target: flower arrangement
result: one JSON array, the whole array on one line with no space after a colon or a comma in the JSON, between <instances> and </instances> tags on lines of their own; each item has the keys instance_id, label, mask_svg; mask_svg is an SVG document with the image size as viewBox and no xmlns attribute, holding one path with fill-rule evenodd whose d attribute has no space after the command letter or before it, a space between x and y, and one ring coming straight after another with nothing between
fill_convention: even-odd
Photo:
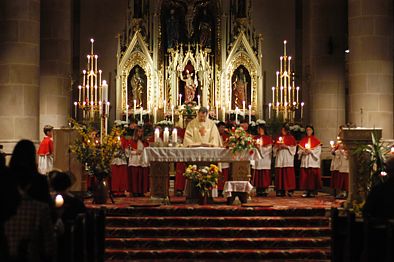
<instances>
[{"instance_id":1,"label":"flower arrangement","mask_svg":"<svg viewBox=\"0 0 394 262\"><path fill-rule=\"evenodd\" d=\"M196 182L196 186L204 197L210 189L211 190L217 185L219 176L219 169L216 165L212 164L209 165L211 166L204 166L200 168L199 168L195 165L189 165L185 171L184 176L188 179L193 181Z\"/></svg>"},{"instance_id":2,"label":"flower arrangement","mask_svg":"<svg viewBox=\"0 0 394 262\"><path fill-rule=\"evenodd\" d=\"M79 137L70 147L71 151L76 154L77 159L83 164L90 173L101 179L110 173L110 165L116 153L121 148L120 137L123 131L114 127L108 135L104 135L100 138L98 132L92 127L85 127L80 125L74 121L74 128L78 131Z\"/></svg>"},{"instance_id":3,"label":"flower arrangement","mask_svg":"<svg viewBox=\"0 0 394 262\"><path fill-rule=\"evenodd\" d=\"M230 136L228 139L227 146L232 149L232 153L235 154L239 152L249 151L249 154L253 154L253 149L257 147L256 146L255 141L252 136L245 131L242 127L239 127L235 129L233 128L230 132Z\"/></svg>"},{"instance_id":4,"label":"flower arrangement","mask_svg":"<svg viewBox=\"0 0 394 262\"><path fill-rule=\"evenodd\" d=\"M161 127L163 129L166 127L172 127L173 125L172 121L167 120L164 120L157 122L156 125Z\"/></svg>"}]
</instances>

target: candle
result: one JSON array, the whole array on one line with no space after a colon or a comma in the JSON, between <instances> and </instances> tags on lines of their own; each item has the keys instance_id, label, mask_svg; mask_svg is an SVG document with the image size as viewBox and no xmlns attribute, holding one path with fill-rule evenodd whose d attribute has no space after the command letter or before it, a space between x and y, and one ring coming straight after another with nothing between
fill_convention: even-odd
<instances>
[{"instance_id":1,"label":"candle","mask_svg":"<svg viewBox=\"0 0 394 262\"><path fill-rule=\"evenodd\" d=\"M172 105L171 108L171 118L173 125L174 123L174 105Z\"/></svg>"},{"instance_id":2,"label":"candle","mask_svg":"<svg viewBox=\"0 0 394 262\"><path fill-rule=\"evenodd\" d=\"M291 56L289 56L288 61L289 61L288 66L288 72L290 76L290 72L291 60Z\"/></svg>"},{"instance_id":3,"label":"candle","mask_svg":"<svg viewBox=\"0 0 394 262\"><path fill-rule=\"evenodd\" d=\"M169 141L169 130L167 126L164 130L163 135L163 141L164 143L168 143Z\"/></svg>"},{"instance_id":4,"label":"candle","mask_svg":"<svg viewBox=\"0 0 394 262\"><path fill-rule=\"evenodd\" d=\"M286 46L287 42L288 41L284 40L284 56L286 56Z\"/></svg>"},{"instance_id":5,"label":"candle","mask_svg":"<svg viewBox=\"0 0 394 262\"><path fill-rule=\"evenodd\" d=\"M93 54L93 47L94 39L92 39L94 38L90 39L91 43L91 54Z\"/></svg>"},{"instance_id":6,"label":"candle","mask_svg":"<svg viewBox=\"0 0 394 262\"><path fill-rule=\"evenodd\" d=\"M271 103L267 104L269 105L268 118L271 119L271 108L272 104Z\"/></svg>"},{"instance_id":7,"label":"candle","mask_svg":"<svg viewBox=\"0 0 394 262\"><path fill-rule=\"evenodd\" d=\"M283 71L282 68L282 64L283 58L284 57L280 56L280 73L284 72Z\"/></svg>"},{"instance_id":8,"label":"candle","mask_svg":"<svg viewBox=\"0 0 394 262\"><path fill-rule=\"evenodd\" d=\"M64 203L64 199L63 199L62 195L58 194L57 196L56 194L55 200L55 204L56 208L58 208L62 207Z\"/></svg>"},{"instance_id":9,"label":"candle","mask_svg":"<svg viewBox=\"0 0 394 262\"><path fill-rule=\"evenodd\" d=\"M106 81L107 80L103 80L102 84L103 96L102 94L103 101L107 101L108 99L108 85Z\"/></svg>"},{"instance_id":10,"label":"candle","mask_svg":"<svg viewBox=\"0 0 394 262\"><path fill-rule=\"evenodd\" d=\"M182 94L179 94L179 106L183 105L182 104Z\"/></svg>"},{"instance_id":11,"label":"candle","mask_svg":"<svg viewBox=\"0 0 394 262\"><path fill-rule=\"evenodd\" d=\"M172 132L172 143L175 144L177 143L177 130L175 127Z\"/></svg>"},{"instance_id":12,"label":"candle","mask_svg":"<svg viewBox=\"0 0 394 262\"><path fill-rule=\"evenodd\" d=\"M248 106L249 112L249 124L250 124L252 120L252 115L251 117L252 113L252 106L250 105Z\"/></svg>"},{"instance_id":13,"label":"candle","mask_svg":"<svg viewBox=\"0 0 394 262\"><path fill-rule=\"evenodd\" d=\"M282 85L280 88L280 103L282 106L283 102L283 89L284 89Z\"/></svg>"},{"instance_id":14,"label":"candle","mask_svg":"<svg viewBox=\"0 0 394 262\"><path fill-rule=\"evenodd\" d=\"M306 143L305 145L305 149L309 149L307 150L311 149L311 147L309 143Z\"/></svg>"},{"instance_id":15,"label":"candle","mask_svg":"<svg viewBox=\"0 0 394 262\"><path fill-rule=\"evenodd\" d=\"M275 101L275 96L274 95L275 91L275 87L272 87L272 102L274 105Z\"/></svg>"},{"instance_id":16,"label":"candle","mask_svg":"<svg viewBox=\"0 0 394 262\"><path fill-rule=\"evenodd\" d=\"M102 101L99 101L99 112L100 116L101 116L103 112L102 111ZM100 120L100 122L101 122L101 121Z\"/></svg>"},{"instance_id":17,"label":"candle","mask_svg":"<svg viewBox=\"0 0 394 262\"><path fill-rule=\"evenodd\" d=\"M157 107L154 107L154 124L156 124L157 120Z\"/></svg>"},{"instance_id":18,"label":"candle","mask_svg":"<svg viewBox=\"0 0 394 262\"><path fill-rule=\"evenodd\" d=\"M89 103L90 97L89 86L86 86L86 90L87 96L86 94L87 100L88 104Z\"/></svg>"},{"instance_id":19,"label":"candle","mask_svg":"<svg viewBox=\"0 0 394 262\"><path fill-rule=\"evenodd\" d=\"M133 103L133 112L135 118L136 112L136 101L134 98Z\"/></svg>"},{"instance_id":20,"label":"candle","mask_svg":"<svg viewBox=\"0 0 394 262\"><path fill-rule=\"evenodd\" d=\"M75 121L77 118L77 104L79 103L75 102L74 103L74 115Z\"/></svg>"},{"instance_id":21,"label":"candle","mask_svg":"<svg viewBox=\"0 0 394 262\"><path fill-rule=\"evenodd\" d=\"M97 86L98 85L94 86L95 98L95 104L97 104Z\"/></svg>"},{"instance_id":22,"label":"candle","mask_svg":"<svg viewBox=\"0 0 394 262\"><path fill-rule=\"evenodd\" d=\"M141 107L140 110L140 122L143 123L143 107Z\"/></svg>"},{"instance_id":23,"label":"candle","mask_svg":"<svg viewBox=\"0 0 394 262\"><path fill-rule=\"evenodd\" d=\"M99 84L102 85L101 78L102 70L99 70Z\"/></svg>"},{"instance_id":24,"label":"candle","mask_svg":"<svg viewBox=\"0 0 394 262\"><path fill-rule=\"evenodd\" d=\"M298 105L299 99L299 91L300 87L298 85L296 88L297 93L296 91L296 101Z\"/></svg>"},{"instance_id":25,"label":"candle","mask_svg":"<svg viewBox=\"0 0 394 262\"><path fill-rule=\"evenodd\" d=\"M198 102L198 106L200 106L200 95L197 95Z\"/></svg>"},{"instance_id":26,"label":"candle","mask_svg":"<svg viewBox=\"0 0 394 262\"><path fill-rule=\"evenodd\" d=\"M279 82L279 71L276 71L276 85L278 88L279 84L278 86Z\"/></svg>"},{"instance_id":27,"label":"candle","mask_svg":"<svg viewBox=\"0 0 394 262\"><path fill-rule=\"evenodd\" d=\"M303 119L303 112L304 102L301 102L301 119Z\"/></svg>"},{"instance_id":28,"label":"candle","mask_svg":"<svg viewBox=\"0 0 394 262\"><path fill-rule=\"evenodd\" d=\"M166 114L167 109L166 100L163 100L163 106L164 114Z\"/></svg>"},{"instance_id":29,"label":"candle","mask_svg":"<svg viewBox=\"0 0 394 262\"><path fill-rule=\"evenodd\" d=\"M394 154L394 146L392 147L391 148L390 153L393 154Z\"/></svg>"},{"instance_id":30,"label":"candle","mask_svg":"<svg viewBox=\"0 0 394 262\"><path fill-rule=\"evenodd\" d=\"M127 103L126 108L126 123L128 123L128 118L129 110L129 106Z\"/></svg>"},{"instance_id":31,"label":"candle","mask_svg":"<svg viewBox=\"0 0 394 262\"><path fill-rule=\"evenodd\" d=\"M334 148L334 146L335 142L331 140L330 143L331 147ZM393 148L392 147L392 149L393 149Z\"/></svg>"},{"instance_id":32,"label":"candle","mask_svg":"<svg viewBox=\"0 0 394 262\"><path fill-rule=\"evenodd\" d=\"M243 102L243 114L245 118L246 114L246 107L245 109L246 104L244 100Z\"/></svg>"},{"instance_id":33,"label":"candle","mask_svg":"<svg viewBox=\"0 0 394 262\"><path fill-rule=\"evenodd\" d=\"M236 107L235 112L236 113L235 122L237 125L238 121L238 109L239 111L238 107Z\"/></svg>"},{"instance_id":34,"label":"candle","mask_svg":"<svg viewBox=\"0 0 394 262\"><path fill-rule=\"evenodd\" d=\"M279 140L279 143L283 143L283 137L280 136L278 140Z\"/></svg>"},{"instance_id":35,"label":"candle","mask_svg":"<svg viewBox=\"0 0 394 262\"><path fill-rule=\"evenodd\" d=\"M84 111L86 104L85 100L84 102L83 100L83 111L82 109L83 115L83 119L85 119L85 109Z\"/></svg>"},{"instance_id":36,"label":"candle","mask_svg":"<svg viewBox=\"0 0 394 262\"><path fill-rule=\"evenodd\" d=\"M106 110L105 115L106 113L107 117L109 116L109 112L110 102L106 102Z\"/></svg>"},{"instance_id":37,"label":"candle","mask_svg":"<svg viewBox=\"0 0 394 262\"><path fill-rule=\"evenodd\" d=\"M86 74L86 70L83 70L83 80L82 85L85 86L85 80Z\"/></svg>"},{"instance_id":38,"label":"candle","mask_svg":"<svg viewBox=\"0 0 394 262\"><path fill-rule=\"evenodd\" d=\"M79 92L78 90L78 95L79 93L78 97L78 102L81 102L81 90L82 88L80 84L78 87Z\"/></svg>"},{"instance_id":39,"label":"candle","mask_svg":"<svg viewBox=\"0 0 394 262\"><path fill-rule=\"evenodd\" d=\"M154 134L154 142L157 143L159 142L160 132L159 128L156 128Z\"/></svg>"}]
</instances>

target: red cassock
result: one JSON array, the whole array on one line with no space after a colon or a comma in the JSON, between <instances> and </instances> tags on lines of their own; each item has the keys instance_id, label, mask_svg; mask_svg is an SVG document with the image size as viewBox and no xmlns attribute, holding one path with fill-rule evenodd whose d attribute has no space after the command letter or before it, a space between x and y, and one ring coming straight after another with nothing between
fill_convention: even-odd
<instances>
[{"instance_id":1,"label":"red cassock","mask_svg":"<svg viewBox=\"0 0 394 262\"><path fill-rule=\"evenodd\" d=\"M138 161L141 159L141 155L132 155L133 159L129 164L129 180L130 184L129 189L130 192L138 194L142 194L145 193L149 191L149 168L145 166L142 165L141 161ZM133 150L137 150L138 148L138 141L132 140L131 140L130 144L130 148ZM144 147L148 147L149 146L148 142L144 141L142 142Z\"/></svg>"},{"instance_id":2,"label":"red cassock","mask_svg":"<svg viewBox=\"0 0 394 262\"><path fill-rule=\"evenodd\" d=\"M276 156L275 171L275 190L295 190L296 186L296 183L294 167L294 157L296 150L296 140L292 135L288 134L288 135L282 137L284 142L280 143L279 138L275 141L274 152ZM289 148L279 150L278 146L281 144L285 145Z\"/></svg>"},{"instance_id":3,"label":"red cassock","mask_svg":"<svg viewBox=\"0 0 394 262\"><path fill-rule=\"evenodd\" d=\"M52 137L45 136L39 146L39 148L37 152L38 155L41 156L52 154L53 154L53 142L51 138Z\"/></svg>"},{"instance_id":4,"label":"red cassock","mask_svg":"<svg viewBox=\"0 0 394 262\"><path fill-rule=\"evenodd\" d=\"M123 159L115 159L115 160L111 166L111 188L113 192L123 192L128 190L129 188L129 182L128 173L127 160ZM128 148L131 141L130 139L126 139L123 135L120 140L121 142L121 146L123 151L127 148Z\"/></svg>"},{"instance_id":5,"label":"red cassock","mask_svg":"<svg viewBox=\"0 0 394 262\"><path fill-rule=\"evenodd\" d=\"M218 183L218 190L223 191L225 182L228 181L229 175L229 163L221 163L221 176L219 176ZM221 138L224 146L225 145L226 145L229 135L226 131L225 133L221 134Z\"/></svg>"},{"instance_id":6,"label":"red cassock","mask_svg":"<svg viewBox=\"0 0 394 262\"><path fill-rule=\"evenodd\" d=\"M299 153L301 161L300 176L300 190L316 190L321 188L321 181L320 162L321 146L321 142L316 137L312 135L313 136L307 136L300 140L299 144L300 150L299 148ZM303 154L306 144L309 144L310 148L310 154L306 155Z\"/></svg>"},{"instance_id":7,"label":"red cassock","mask_svg":"<svg viewBox=\"0 0 394 262\"><path fill-rule=\"evenodd\" d=\"M260 139L262 142L262 147L259 149L261 153L265 153L264 155L264 159L255 161L254 169L253 167L252 169L252 183L256 188L257 190L262 189L267 189L271 184L271 155L272 155L270 151L272 150L272 139L271 137L266 135L261 136L257 135L259 136L255 136L255 140Z\"/></svg>"},{"instance_id":8,"label":"red cassock","mask_svg":"<svg viewBox=\"0 0 394 262\"><path fill-rule=\"evenodd\" d=\"M186 163L182 162L178 162L176 163L175 164L175 172L176 170L175 177L175 182L174 187L175 191L184 191L186 182L186 178L183 175L186 169ZM177 128L177 134L179 139L183 140L185 132L185 129L183 128Z\"/></svg>"}]
</instances>

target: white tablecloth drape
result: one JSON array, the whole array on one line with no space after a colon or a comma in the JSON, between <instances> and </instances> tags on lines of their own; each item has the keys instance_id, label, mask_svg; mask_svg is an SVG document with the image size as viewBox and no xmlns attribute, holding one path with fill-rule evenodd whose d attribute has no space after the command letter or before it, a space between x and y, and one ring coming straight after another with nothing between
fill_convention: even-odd
<instances>
[{"instance_id":1,"label":"white tablecloth drape","mask_svg":"<svg viewBox=\"0 0 394 262\"><path fill-rule=\"evenodd\" d=\"M146 147L143 152L142 159L144 163L155 162L230 162L245 161L256 160L261 159L261 154L259 154L258 150L254 149L251 155L248 151L242 152L238 152L234 155L231 151L231 149L222 148L202 147L193 148L171 147Z\"/></svg>"},{"instance_id":2,"label":"white tablecloth drape","mask_svg":"<svg viewBox=\"0 0 394 262\"><path fill-rule=\"evenodd\" d=\"M224 197L230 197L232 196L232 192L241 192L250 193L253 188L253 186L247 181L226 181L224 186L223 193Z\"/></svg>"}]
</instances>

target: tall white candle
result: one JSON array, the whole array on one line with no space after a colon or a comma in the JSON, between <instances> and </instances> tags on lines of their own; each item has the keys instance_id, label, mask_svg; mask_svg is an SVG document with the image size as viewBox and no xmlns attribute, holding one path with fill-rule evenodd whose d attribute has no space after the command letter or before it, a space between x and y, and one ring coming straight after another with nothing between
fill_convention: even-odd
<instances>
[{"instance_id":1,"label":"tall white candle","mask_svg":"<svg viewBox=\"0 0 394 262\"><path fill-rule=\"evenodd\" d=\"M167 108L166 100L163 100L163 106L164 114L166 114Z\"/></svg>"},{"instance_id":2,"label":"tall white candle","mask_svg":"<svg viewBox=\"0 0 394 262\"><path fill-rule=\"evenodd\" d=\"M157 107L154 107L154 124L156 124L157 120Z\"/></svg>"},{"instance_id":3,"label":"tall white candle","mask_svg":"<svg viewBox=\"0 0 394 262\"><path fill-rule=\"evenodd\" d=\"M77 117L77 104L79 103L75 102L74 103L74 118L76 121Z\"/></svg>"},{"instance_id":4,"label":"tall white candle","mask_svg":"<svg viewBox=\"0 0 394 262\"><path fill-rule=\"evenodd\" d=\"M301 121L303 118L303 112L304 102L301 102Z\"/></svg>"},{"instance_id":5,"label":"tall white candle","mask_svg":"<svg viewBox=\"0 0 394 262\"><path fill-rule=\"evenodd\" d=\"M58 208L62 207L64 203L64 199L63 199L62 195L58 194L57 196L56 194L55 200L55 204L56 208Z\"/></svg>"},{"instance_id":6,"label":"tall white candle","mask_svg":"<svg viewBox=\"0 0 394 262\"><path fill-rule=\"evenodd\" d=\"M283 86L281 86L280 89L280 103L282 106L283 102Z\"/></svg>"},{"instance_id":7,"label":"tall white candle","mask_svg":"<svg viewBox=\"0 0 394 262\"><path fill-rule=\"evenodd\" d=\"M243 103L243 113L245 119L246 113L246 103L243 99L242 105Z\"/></svg>"},{"instance_id":8,"label":"tall white candle","mask_svg":"<svg viewBox=\"0 0 394 262\"><path fill-rule=\"evenodd\" d=\"M200 95L197 95L198 102L198 106L200 106Z\"/></svg>"},{"instance_id":9,"label":"tall white candle","mask_svg":"<svg viewBox=\"0 0 394 262\"><path fill-rule=\"evenodd\" d=\"M172 131L172 143L176 144L177 142L177 130L175 127Z\"/></svg>"},{"instance_id":10,"label":"tall white candle","mask_svg":"<svg viewBox=\"0 0 394 262\"><path fill-rule=\"evenodd\" d=\"M90 100L90 94L89 90L90 90L89 86L86 86L87 100L88 103L91 103L89 102Z\"/></svg>"},{"instance_id":11,"label":"tall white candle","mask_svg":"<svg viewBox=\"0 0 394 262\"><path fill-rule=\"evenodd\" d=\"M174 121L174 105L172 105L171 108L171 120L173 124L175 124Z\"/></svg>"},{"instance_id":12,"label":"tall white candle","mask_svg":"<svg viewBox=\"0 0 394 262\"><path fill-rule=\"evenodd\" d=\"M164 143L168 143L169 141L169 130L167 126L164 130L163 135L163 141Z\"/></svg>"},{"instance_id":13,"label":"tall white candle","mask_svg":"<svg viewBox=\"0 0 394 262\"><path fill-rule=\"evenodd\" d=\"M129 106L127 103L126 108L126 123L128 123L128 118L129 110Z\"/></svg>"},{"instance_id":14,"label":"tall white candle","mask_svg":"<svg viewBox=\"0 0 394 262\"><path fill-rule=\"evenodd\" d=\"M85 119L85 109L86 103L87 102L83 101L83 110L82 111L83 115L83 119Z\"/></svg>"},{"instance_id":15,"label":"tall white candle","mask_svg":"<svg viewBox=\"0 0 394 262\"><path fill-rule=\"evenodd\" d=\"M140 110L140 122L143 123L143 107L141 107Z\"/></svg>"},{"instance_id":16,"label":"tall white candle","mask_svg":"<svg viewBox=\"0 0 394 262\"><path fill-rule=\"evenodd\" d=\"M283 58L284 57L280 56L280 73L282 73L283 72L282 65Z\"/></svg>"},{"instance_id":17,"label":"tall white candle","mask_svg":"<svg viewBox=\"0 0 394 262\"><path fill-rule=\"evenodd\" d=\"M86 70L83 70L83 80L82 85L85 86L86 85L85 82L86 74Z\"/></svg>"},{"instance_id":18,"label":"tall white candle","mask_svg":"<svg viewBox=\"0 0 394 262\"><path fill-rule=\"evenodd\" d=\"M98 85L94 86L95 98L95 104L97 104L97 86Z\"/></svg>"},{"instance_id":19,"label":"tall white candle","mask_svg":"<svg viewBox=\"0 0 394 262\"><path fill-rule=\"evenodd\" d=\"M101 77L102 73L102 70L99 70L99 85L102 85Z\"/></svg>"},{"instance_id":20,"label":"tall white candle","mask_svg":"<svg viewBox=\"0 0 394 262\"><path fill-rule=\"evenodd\" d=\"M296 101L298 105L299 99L299 91L300 87L298 85L296 88L297 93L296 91Z\"/></svg>"},{"instance_id":21,"label":"tall white candle","mask_svg":"<svg viewBox=\"0 0 394 262\"><path fill-rule=\"evenodd\" d=\"M269 109L268 114L268 118L271 119L271 108L272 104L270 102L269 104Z\"/></svg>"},{"instance_id":22,"label":"tall white candle","mask_svg":"<svg viewBox=\"0 0 394 262\"><path fill-rule=\"evenodd\" d=\"M108 101L108 85L106 80L103 80L102 84L103 90L103 101Z\"/></svg>"},{"instance_id":23,"label":"tall white candle","mask_svg":"<svg viewBox=\"0 0 394 262\"><path fill-rule=\"evenodd\" d=\"M78 102L81 102L81 90L82 88L80 84L78 87Z\"/></svg>"},{"instance_id":24,"label":"tall white candle","mask_svg":"<svg viewBox=\"0 0 394 262\"><path fill-rule=\"evenodd\" d=\"M101 117L103 113L102 106L102 101L99 101L99 113ZM101 120L100 121L101 123Z\"/></svg>"},{"instance_id":25,"label":"tall white candle","mask_svg":"<svg viewBox=\"0 0 394 262\"><path fill-rule=\"evenodd\" d=\"M251 123L252 119L252 106L250 105L248 106L249 112L249 125Z\"/></svg>"},{"instance_id":26,"label":"tall white candle","mask_svg":"<svg viewBox=\"0 0 394 262\"><path fill-rule=\"evenodd\" d=\"M235 114L235 122L237 125L238 121L238 109L239 111L238 107L236 107L235 112L236 116Z\"/></svg>"},{"instance_id":27,"label":"tall white candle","mask_svg":"<svg viewBox=\"0 0 394 262\"><path fill-rule=\"evenodd\" d=\"M290 56L289 55L288 62L288 73L290 76L291 69L290 71L291 67L291 61L292 57ZM289 82L290 84L290 81Z\"/></svg>"},{"instance_id":28,"label":"tall white candle","mask_svg":"<svg viewBox=\"0 0 394 262\"><path fill-rule=\"evenodd\" d=\"M286 56L286 46L287 42L288 41L284 40L284 56Z\"/></svg>"},{"instance_id":29,"label":"tall white candle","mask_svg":"<svg viewBox=\"0 0 394 262\"><path fill-rule=\"evenodd\" d=\"M133 111L134 117L135 119L136 111L136 101L134 98L133 103Z\"/></svg>"},{"instance_id":30,"label":"tall white candle","mask_svg":"<svg viewBox=\"0 0 394 262\"><path fill-rule=\"evenodd\" d=\"M275 87L272 87L272 103L275 103Z\"/></svg>"},{"instance_id":31,"label":"tall white candle","mask_svg":"<svg viewBox=\"0 0 394 262\"><path fill-rule=\"evenodd\" d=\"M156 128L154 134L154 141L155 143L159 142L160 132L159 128Z\"/></svg>"},{"instance_id":32,"label":"tall white candle","mask_svg":"<svg viewBox=\"0 0 394 262\"><path fill-rule=\"evenodd\" d=\"M183 105L182 104L182 94L179 94L179 106Z\"/></svg>"},{"instance_id":33,"label":"tall white candle","mask_svg":"<svg viewBox=\"0 0 394 262\"><path fill-rule=\"evenodd\" d=\"M223 105L222 110L222 121L225 122L226 120L226 115L225 108Z\"/></svg>"},{"instance_id":34,"label":"tall white candle","mask_svg":"<svg viewBox=\"0 0 394 262\"><path fill-rule=\"evenodd\" d=\"M279 71L276 71L276 87L280 86L279 85Z\"/></svg>"}]
</instances>

